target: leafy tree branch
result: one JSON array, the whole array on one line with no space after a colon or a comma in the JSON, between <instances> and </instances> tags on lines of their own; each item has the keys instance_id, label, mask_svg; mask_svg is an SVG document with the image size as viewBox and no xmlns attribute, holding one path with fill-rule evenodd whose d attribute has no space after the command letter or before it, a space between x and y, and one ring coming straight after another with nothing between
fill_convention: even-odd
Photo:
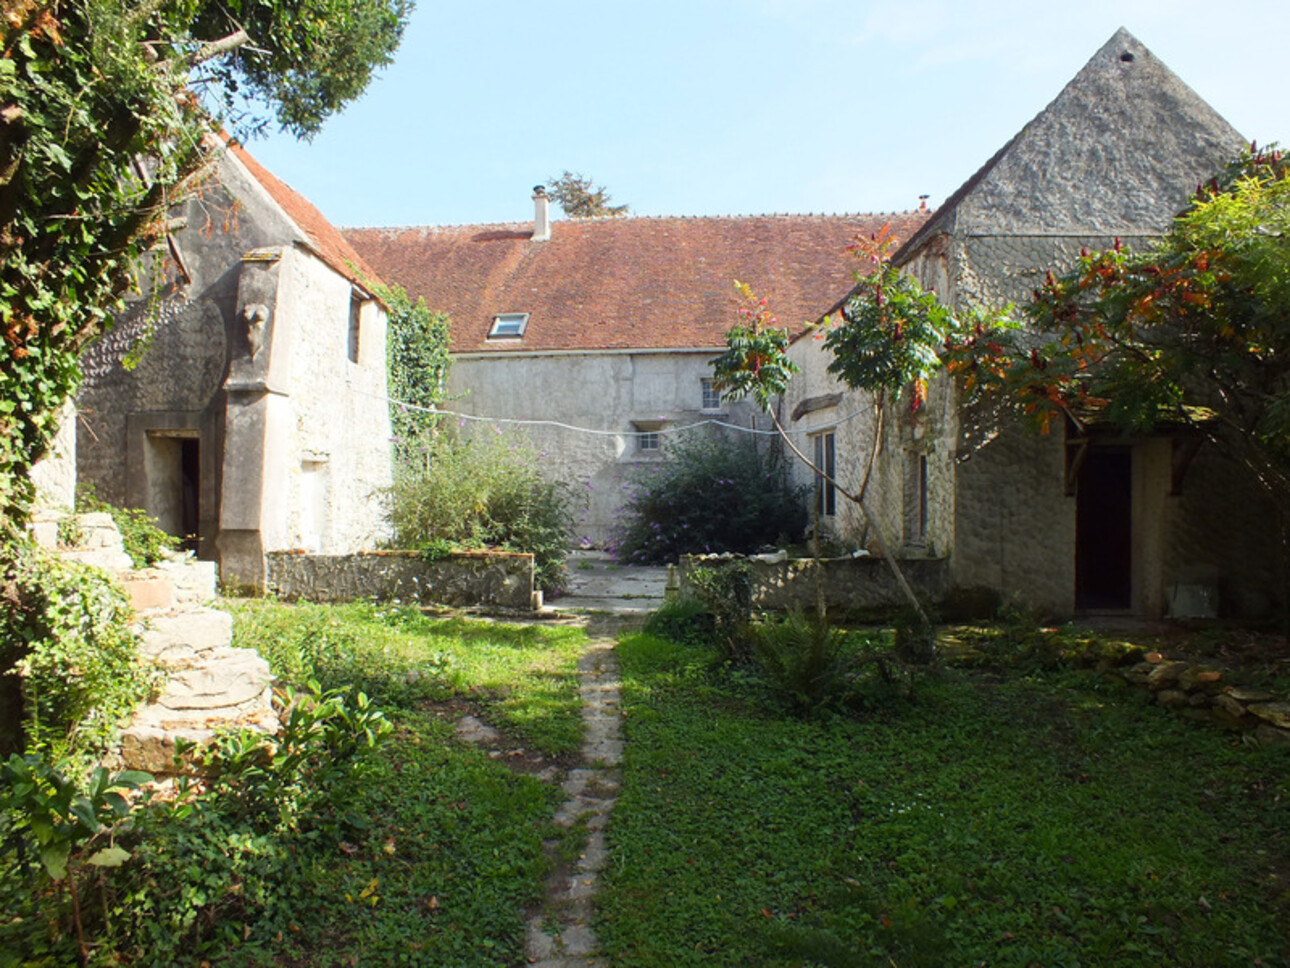
<instances>
[{"instance_id":1,"label":"leafy tree branch","mask_svg":"<svg viewBox=\"0 0 1290 968\"><path fill-rule=\"evenodd\" d=\"M271 115L286 129L307 137L332 113L362 92L373 71L391 60L411 6L404 0L5 0L0 8L0 325L0 507L4 532L16 532L32 495L28 469L42 455L55 430L59 408L79 383L78 353L110 325L112 314L133 285L139 257L168 234L167 213L197 182L220 148L208 135L227 119L261 127ZM265 114L247 114L256 104Z\"/></svg>"}]
</instances>

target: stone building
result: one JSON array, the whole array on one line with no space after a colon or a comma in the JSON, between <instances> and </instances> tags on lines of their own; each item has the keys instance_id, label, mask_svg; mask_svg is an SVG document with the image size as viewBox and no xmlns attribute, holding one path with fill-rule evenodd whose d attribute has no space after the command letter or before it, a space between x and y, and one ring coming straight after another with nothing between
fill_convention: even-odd
<instances>
[{"instance_id":1,"label":"stone building","mask_svg":"<svg viewBox=\"0 0 1290 968\"><path fill-rule=\"evenodd\" d=\"M390 482L390 431L386 395L385 308L372 292L377 276L317 210L233 143L223 151L204 190L181 208L187 225L173 235L168 256L151 274L167 281L131 303L111 331L82 357L85 381L78 397L77 472L107 501L150 511L170 533L188 538L202 558L216 559L225 584L262 588L266 551L296 549L335 554L369 547L384 532L377 492Z\"/></svg>"},{"instance_id":2,"label":"stone building","mask_svg":"<svg viewBox=\"0 0 1290 968\"><path fill-rule=\"evenodd\" d=\"M1098 426L1039 437L1011 427L967 427L949 385L941 382L918 417L888 411L884 443L869 486L875 511L904 556L944 558L952 585L994 588L1054 615L1106 611L1148 615L1264 612L1275 600L1275 516L1268 502L1224 457L1183 430L1132 439ZM1164 233L1194 191L1240 152L1245 140L1126 30L1119 30L1046 108L961 186L897 251L894 261L953 307L1027 301L1048 268L1069 268L1082 247L1105 248L1118 239L1137 247ZM874 422L873 401L843 388L824 371L828 359L813 340L799 338L792 351L803 370L783 405L790 427L811 434L821 453L832 454L844 483L856 485L864 473ZM833 526L847 541L860 542L864 528L847 502L838 501Z\"/></svg>"},{"instance_id":3,"label":"stone building","mask_svg":"<svg viewBox=\"0 0 1290 968\"><path fill-rule=\"evenodd\" d=\"M817 318L853 278L845 246L892 219L907 234L924 222L923 214L884 215L607 218L551 221L545 194L536 193L534 223L443 227L350 229L345 236L379 273L451 317L452 363L445 409L489 420L506 433L520 428L541 452L552 477L568 482L588 498L578 535L596 546L609 540L630 470L657 458L674 432L712 420L753 427L762 419L751 404L722 401L710 388L710 360L725 348L725 333L733 323L736 279L771 298L771 307L786 325Z\"/></svg>"}]
</instances>

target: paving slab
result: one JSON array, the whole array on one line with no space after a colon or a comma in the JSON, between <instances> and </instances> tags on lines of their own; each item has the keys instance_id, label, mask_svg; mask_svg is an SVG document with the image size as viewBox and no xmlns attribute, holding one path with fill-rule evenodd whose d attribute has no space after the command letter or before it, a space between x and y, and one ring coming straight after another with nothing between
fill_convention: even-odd
<instances>
[{"instance_id":1,"label":"paving slab","mask_svg":"<svg viewBox=\"0 0 1290 968\"><path fill-rule=\"evenodd\" d=\"M668 569L664 566L621 565L615 562L608 554L598 551L576 551L568 558L569 582L564 595L548 603L558 611L601 612L623 615L643 615L658 609L664 603Z\"/></svg>"}]
</instances>

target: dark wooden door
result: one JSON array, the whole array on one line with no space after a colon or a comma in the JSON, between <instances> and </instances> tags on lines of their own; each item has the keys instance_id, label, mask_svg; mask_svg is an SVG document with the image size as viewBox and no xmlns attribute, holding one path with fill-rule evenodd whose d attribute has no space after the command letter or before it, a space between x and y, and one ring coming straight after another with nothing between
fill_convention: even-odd
<instances>
[{"instance_id":1,"label":"dark wooden door","mask_svg":"<svg viewBox=\"0 0 1290 968\"><path fill-rule=\"evenodd\" d=\"M1089 447L1079 472L1077 492L1076 549L1076 607L1083 610L1107 610L1130 609L1132 604L1132 454L1128 449Z\"/></svg>"}]
</instances>

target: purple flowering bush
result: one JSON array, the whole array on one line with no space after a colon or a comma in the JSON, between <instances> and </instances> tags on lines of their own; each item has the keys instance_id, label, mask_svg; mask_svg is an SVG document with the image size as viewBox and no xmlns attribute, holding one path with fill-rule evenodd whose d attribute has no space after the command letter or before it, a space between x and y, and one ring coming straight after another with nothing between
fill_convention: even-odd
<instances>
[{"instance_id":1,"label":"purple flowering bush","mask_svg":"<svg viewBox=\"0 0 1290 968\"><path fill-rule=\"evenodd\" d=\"M723 552L750 553L766 545L795 541L808 526L806 488L792 485L785 462L772 453L763 452L753 440L695 434L670 442L664 460L641 467L628 483L629 498L620 514L613 541L617 560L628 563L661 564L675 561L680 555Z\"/></svg>"}]
</instances>

